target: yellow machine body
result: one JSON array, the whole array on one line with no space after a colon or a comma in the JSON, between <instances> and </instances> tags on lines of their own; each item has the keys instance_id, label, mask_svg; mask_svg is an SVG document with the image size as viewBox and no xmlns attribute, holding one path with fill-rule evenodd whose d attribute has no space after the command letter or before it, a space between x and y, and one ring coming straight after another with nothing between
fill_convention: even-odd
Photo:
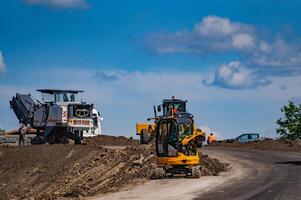
<instances>
[{"instance_id":1,"label":"yellow machine body","mask_svg":"<svg viewBox=\"0 0 301 200\"><path fill-rule=\"evenodd\" d=\"M141 135L144 129L145 130L146 130L150 132L151 129L151 131L155 130L155 123L136 123L136 135Z\"/></svg>"},{"instance_id":2,"label":"yellow machine body","mask_svg":"<svg viewBox=\"0 0 301 200\"><path fill-rule=\"evenodd\" d=\"M186 166L190 165L194 166L195 165L199 165L200 161L198 154L197 154L193 156L187 156L182 153L180 153L179 151L178 156L174 157L157 157L157 166L174 166L179 165L183 166L188 165Z\"/></svg>"},{"instance_id":3,"label":"yellow machine body","mask_svg":"<svg viewBox=\"0 0 301 200\"><path fill-rule=\"evenodd\" d=\"M163 104L158 106L157 108L154 106L155 117L150 119L154 120L154 123L136 123L136 135L139 135L141 144L147 144L155 138L157 158L157 166L155 172L155 178L163 178L169 175L173 176L175 174L185 174L192 177L197 178L200 176L200 158L198 154L197 148L202 146L202 142L206 140L205 132L197 128L194 122L192 114L186 112L186 101L174 98L163 100ZM157 111L159 112L163 110L163 115L157 116Z\"/></svg>"}]
</instances>

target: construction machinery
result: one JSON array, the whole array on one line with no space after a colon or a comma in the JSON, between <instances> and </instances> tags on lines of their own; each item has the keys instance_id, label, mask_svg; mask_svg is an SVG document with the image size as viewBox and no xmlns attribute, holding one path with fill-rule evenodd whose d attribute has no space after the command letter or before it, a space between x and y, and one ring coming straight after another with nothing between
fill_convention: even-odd
<instances>
[{"instance_id":1,"label":"construction machinery","mask_svg":"<svg viewBox=\"0 0 301 200\"><path fill-rule=\"evenodd\" d=\"M100 123L102 119L99 112L94 108L93 104L89 104L77 100L77 95L84 91L76 90L66 90L46 89L36 90L42 94L42 102L32 97L31 94L16 94L10 102L10 105L17 117L19 122L36 129L37 134L31 141L32 144L41 144L47 142L51 144L56 143L65 143L69 139L73 139L75 144L80 144L84 143L84 136L98 135L101 133L101 125Z\"/></svg>"},{"instance_id":2,"label":"construction machinery","mask_svg":"<svg viewBox=\"0 0 301 200\"><path fill-rule=\"evenodd\" d=\"M155 178L163 178L167 176L172 176L175 174L184 174L197 179L200 175L200 159L197 150L197 148L202 146L203 141L205 141L205 133L201 130L196 128L193 115L186 111L186 101L174 98L163 100L163 104L154 107L154 111L155 117L147 120L154 120L154 123L136 123L136 132L140 137L141 144L146 144L153 141L155 138L155 143L157 159L157 166L155 172ZM156 114L164 110L161 116Z\"/></svg>"}]
</instances>

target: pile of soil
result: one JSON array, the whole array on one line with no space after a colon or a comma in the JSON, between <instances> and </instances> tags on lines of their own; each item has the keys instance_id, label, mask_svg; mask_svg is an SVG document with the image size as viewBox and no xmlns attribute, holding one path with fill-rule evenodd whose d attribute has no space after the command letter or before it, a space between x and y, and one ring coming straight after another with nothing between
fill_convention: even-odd
<instances>
[{"instance_id":1,"label":"pile of soil","mask_svg":"<svg viewBox=\"0 0 301 200\"><path fill-rule=\"evenodd\" d=\"M136 145L119 147L123 145L131 144L136 142L130 139L110 136L101 136L104 140L103 144L109 145L116 144L116 148L108 148L100 145L101 141L101 137L90 138L86 145L65 145L61 144L51 145L33 145L22 147L0 147L0 172L1 176L0 181L0 199L28 199L32 197L39 199L76 198L83 196L90 196L110 192L115 192L130 184L139 184L152 176L156 161L153 145ZM203 175L216 175L221 171L220 164L217 160L211 159L203 156L203 167L201 167ZM115 141L122 141L120 144Z\"/></svg>"},{"instance_id":2,"label":"pile of soil","mask_svg":"<svg viewBox=\"0 0 301 200\"><path fill-rule=\"evenodd\" d=\"M209 157L208 155L204 154L200 154L201 175L204 176L217 176L222 172L224 172L230 170L230 168L229 164L220 162L218 159L214 159Z\"/></svg>"},{"instance_id":3,"label":"pile of soil","mask_svg":"<svg viewBox=\"0 0 301 200\"><path fill-rule=\"evenodd\" d=\"M117 145L122 146L134 145L138 145L140 144L139 140L137 140L130 138L130 139L123 136L118 136L118 137L106 135L102 135L98 136L89 138L86 139L86 143L90 146L97 145L95 146L100 145L113 146Z\"/></svg>"},{"instance_id":4,"label":"pile of soil","mask_svg":"<svg viewBox=\"0 0 301 200\"><path fill-rule=\"evenodd\" d=\"M221 142L215 143L209 146L216 147L221 147L240 148L250 149L267 150L273 150L284 151L301 152L301 142L299 141L291 141L280 139L276 140L269 139L265 140L259 141L245 143L235 142Z\"/></svg>"}]
</instances>

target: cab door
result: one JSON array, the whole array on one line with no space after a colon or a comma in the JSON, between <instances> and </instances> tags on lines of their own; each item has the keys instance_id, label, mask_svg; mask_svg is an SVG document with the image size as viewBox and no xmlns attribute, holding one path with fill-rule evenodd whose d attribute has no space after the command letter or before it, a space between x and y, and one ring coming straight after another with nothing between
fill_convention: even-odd
<instances>
[{"instance_id":1,"label":"cab door","mask_svg":"<svg viewBox=\"0 0 301 200\"><path fill-rule=\"evenodd\" d=\"M169 119L165 119L167 120L161 120L158 124L156 132L156 146L157 156L160 157L176 157L178 154L178 149L179 145L178 140L178 128L177 123L175 120Z\"/></svg>"}]
</instances>

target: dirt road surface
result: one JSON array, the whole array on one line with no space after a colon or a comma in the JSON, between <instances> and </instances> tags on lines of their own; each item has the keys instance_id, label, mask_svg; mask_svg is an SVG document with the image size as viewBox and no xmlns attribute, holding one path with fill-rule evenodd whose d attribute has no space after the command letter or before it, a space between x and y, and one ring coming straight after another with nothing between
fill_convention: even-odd
<instances>
[{"instance_id":1,"label":"dirt road surface","mask_svg":"<svg viewBox=\"0 0 301 200\"><path fill-rule=\"evenodd\" d=\"M230 163L233 169L217 177L202 177L198 180L194 179L177 179L151 180L144 184L139 186L126 188L122 191L92 198L94 200L121 199L148 199L152 200L183 199L220 199L225 200L229 199L233 200L256 199L262 199L266 200L273 199L281 199L285 200L290 199L301 199L301 154L292 152L267 151L232 149L210 149L202 150L211 157L215 157L222 161Z\"/></svg>"}]
</instances>

